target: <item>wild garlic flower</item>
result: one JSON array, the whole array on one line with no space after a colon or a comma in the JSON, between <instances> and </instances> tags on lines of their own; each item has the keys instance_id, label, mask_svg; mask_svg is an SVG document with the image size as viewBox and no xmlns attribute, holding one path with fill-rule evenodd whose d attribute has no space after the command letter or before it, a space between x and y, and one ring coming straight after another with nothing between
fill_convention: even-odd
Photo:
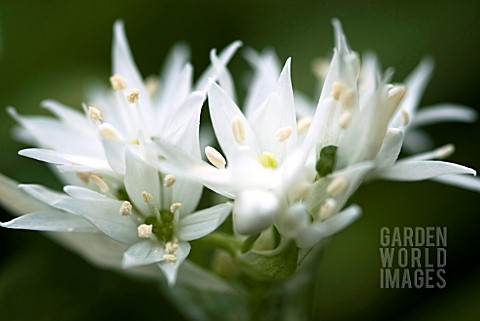
<instances>
[{"instance_id":1,"label":"wild garlic flower","mask_svg":"<svg viewBox=\"0 0 480 321\"><path fill-rule=\"evenodd\" d=\"M452 182L480 190L479 182L463 174L476 175L474 170L457 164L431 159L444 159L454 150L450 145L437 150L402 159L397 161L403 142L404 132L414 120L418 103L432 68L430 60L424 60L404 85L391 84L392 70L381 73L374 58L368 56L362 69L358 55L349 48L339 22L335 20L336 46L332 60L328 65L316 110L309 115L305 113L305 99L301 100L301 106L298 111L290 78L290 58L286 63L277 80L274 55L257 55L251 52L249 58L256 71L246 101L245 114L240 110L228 93L231 89L225 90L213 83L208 92L210 114L217 139L224 155L211 147L205 148L206 157L211 164L196 161L164 143L158 142L161 151L169 160L162 165L171 172L191 177L217 192L235 199L233 215L235 229L239 234L251 235L274 225L284 238L294 238L300 248L310 248L323 238L343 228L360 214L360 208L355 205L343 209L349 198L366 179L381 178L405 181L432 179ZM459 113L474 116L468 108L431 108L430 119L444 119Z\"/></svg>"},{"instance_id":2,"label":"wild garlic flower","mask_svg":"<svg viewBox=\"0 0 480 321\"><path fill-rule=\"evenodd\" d=\"M133 61L121 21L114 25L113 63L113 76L109 79L113 90L96 92L93 99L95 103L83 106L85 115L51 100L43 104L58 118L27 116L21 116L11 107L8 111L20 123L19 136L39 147L22 150L19 154L56 165L62 179L68 185L64 187L65 194L55 192L38 185L20 185L20 191L12 191L8 180L2 177L0 181L2 188L1 198L6 203L10 197L34 204L30 210L19 209L18 214L27 214L5 223L0 223L1 227L59 232L95 234L98 242L93 245L96 249L80 248L84 254L89 255L89 251L98 252L98 248L112 248L111 242L97 236L103 234L122 245L115 246L115 254L120 255L111 266L128 268L156 263L164 273L170 285L174 284L179 266L191 251L188 241L205 236L215 230L225 219L231 211L231 203L221 204L195 212L202 192L202 186L169 173L160 173L156 167L157 156L151 145L152 136L161 137L195 158L200 160L199 135L200 111L205 99L210 79L218 79L222 82L229 77L225 66L240 45L236 41L217 57L215 50L211 52L212 65L199 80L196 85L192 85L192 66L187 62L188 53L184 47L175 47L161 77L161 88L151 88L151 84L143 81ZM63 240L69 244L75 243L71 237L63 236Z\"/></svg>"}]
</instances>

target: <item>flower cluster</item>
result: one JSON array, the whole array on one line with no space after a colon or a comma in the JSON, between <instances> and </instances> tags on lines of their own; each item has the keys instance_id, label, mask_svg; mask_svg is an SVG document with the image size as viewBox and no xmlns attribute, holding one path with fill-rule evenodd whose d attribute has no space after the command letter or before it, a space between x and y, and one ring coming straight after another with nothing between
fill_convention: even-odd
<instances>
[{"instance_id":1,"label":"flower cluster","mask_svg":"<svg viewBox=\"0 0 480 321\"><path fill-rule=\"evenodd\" d=\"M237 269L256 278L279 278L293 273L311 249L323 239L344 228L361 214L360 206L348 204L348 200L364 181L379 178L406 181L432 179L477 190L480 186L472 169L442 160L453 152L452 145L398 159L402 146L413 151L426 150L428 141L418 127L427 123L441 121L474 121L476 114L465 106L442 105L416 110L433 67L429 59L424 59L403 85L390 83L393 74L389 69L383 74L374 55L365 55L362 65L357 54L349 48L339 22L334 20L336 45L331 62L319 61L314 66L322 90L317 100L312 100L293 89L291 81L291 59L287 60L282 69L273 52L257 53L250 49L246 55L254 71L243 111L237 106L234 84L226 66L241 44L236 41L221 52L210 51L211 65L194 85L192 80L193 68L188 62L188 49L182 46L174 47L160 76L143 80L134 64L121 21L114 25L113 74L110 79L111 88L93 91L82 113L52 100L43 104L55 117L19 115L13 107L7 110L20 124L19 137L36 148L22 149L21 155L52 164L65 186L63 193L37 185L19 185L0 175L0 200L19 217L0 225L7 228L59 232L54 237L100 265L137 271L139 267L158 266L171 286L175 283L180 265L190 255L190 241L202 238L218 249L227 249ZM203 137L211 144L201 148L200 112L207 98L212 126L221 151L216 149L213 137ZM203 186L231 200L198 210ZM289 260L274 273L266 262L273 257ZM233 230L226 226L221 233L217 231L232 211Z\"/></svg>"}]
</instances>

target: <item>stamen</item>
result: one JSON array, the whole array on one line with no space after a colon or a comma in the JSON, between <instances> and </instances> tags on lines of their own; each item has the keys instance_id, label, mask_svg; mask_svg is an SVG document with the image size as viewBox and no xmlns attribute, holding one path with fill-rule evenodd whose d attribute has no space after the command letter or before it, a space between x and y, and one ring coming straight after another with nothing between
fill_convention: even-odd
<instances>
[{"instance_id":1,"label":"stamen","mask_svg":"<svg viewBox=\"0 0 480 321\"><path fill-rule=\"evenodd\" d=\"M303 117L305 118L301 118L297 123L297 131L298 133L302 133L308 130L311 124L312 120L312 118L310 117Z\"/></svg>"},{"instance_id":2,"label":"stamen","mask_svg":"<svg viewBox=\"0 0 480 321\"><path fill-rule=\"evenodd\" d=\"M332 85L332 95L335 100L339 100L342 93L343 89L345 85L342 83L338 82L334 82Z\"/></svg>"},{"instance_id":3,"label":"stamen","mask_svg":"<svg viewBox=\"0 0 480 321\"><path fill-rule=\"evenodd\" d=\"M174 203L170 206L170 210L173 214L174 213L182 207L182 203L176 202Z\"/></svg>"},{"instance_id":4,"label":"stamen","mask_svg":"<svg viewBox=\"0 0 480 321\"><path fill-rule=\"evenodd\" d=\"M137 227L137 229L138 237L143 238L148 238L152 235L153 225L151 224L142 224Z\"/></svg>"},{"instance_id":5,"label":"stamen","mask_svg":"<svg viewBox=\"0 0 480 321\"><path fill-rule=\"evenodd\" d=\"M171 174L167 174L164 179L164 187L166 187L168 188L174 185L176 181L176 177L175 176Z\"/></svg>"},{"instance_id":6,"label":"stamen","mask_svg":"<svg viewBox=\"0 0 480 321\"><path fill-rule=\"evenodd\" d=\"M281 142L285 141L288 137L289 138L292 132L292 127L290 126L286 126L281 128L276 132L276 135L277 139Z\"/></svg>"},{"instance_id":7,"label":"stamen","mask_svg":"<svg viewBox=\"0 0 480 321\"><path fill-rule=\"evenodd\" d=\"M177 256L176 256L173 254L164 254L163 257L164 260L170 262L175 262L177 260Z\"/></svg>"},{"instance_id":8,"label":"stamen","mask_svg":"<svg viewBox=\"0 0 480 321\"><path fill-rule=\"evenodd\" d=\"M302 199L307 197L311 189L311 184L307 183L300 183L302 184L298 184L294 187L293 192L294 199Z\"/></svg>"},{"instance_id":9,"label":"stamen","mask_svg":"<svg viewBox=\"0 0 480 321\"><path fill-rule=\"evenodd\" d=\"M398 105L405 94L406 92L406 88L403 86L399 85L397 86L393 86L393 87L389 89L388 94L389 100L392 101L395 106Z\"/></svg>"},{"instance_id":10,"label":"stamen","mask_svg":"<svg viewBox=\"0 0 480 321\"><path fill-rule=\"evenodd\" d=\"M165 245L165 252L168 254L174 254L175 252L178 248L178 244L174 242L167 242Z\"/></svg>"},{"instance_id":11,"label":"stamen","mask_svg":"<svg viewBox=\"0 0 480 321\"><path fill-rule=\"evenodd\" d=\"M160 82L156 76L148 76L145 82L145 86L149 95L152 96L154 96L158 91L160 87Z\"/></svg>"},{"instance_id":12,"label":"stamen","mask_svg":"<svg viewBox=\"0 0 480 321\"><path fill-rule=\"evenodd\" d=\"M448 144L444 146L437 149L436 152L436 158L441 159L447 158L448 157L452 154L453 154L455 150L455 146L452 144Z\"/></svg>"},{"instance_id":13,"label":"stamen","mask_svg":"<svg viewBox=\"0 0 480 321\"><path fill-rule=\"evenodd\" d=\"M262 152L258 157L258 159L261 164L264 168L271 168L273 169L277 167L277 161L274 155L271 153L267 151Z\"/></svg>"},{"instance_id":14,"label":"stamen","mask_svg":"<svg viewBox=\"0 0 480 321\"><path fill-rule=\"evenodd\" d=\"M150 203L153 199L153 196L149 193L145 191L144 192L143 190L142 195L143 198L146 203Z\"/></svg>"},{"instance_id":15,"label":"stamen","mask_svg":"<svg viewBox=\"0 0 480 321\"><path fill-rule=\"evenodd\" d=\"M410 118L408 112L403 108L400 109L400 110L402 117L402 125L405 126L409 123Z\"/></svg>"},{"instance_id":16,"label":"stamen","mask_svg":"<svg viewBox=\"0 0 480 321\"><path fill-rule=\"evenodd\" d=\"M208 145L205 149L205 153L207 158L210 162L211 164L220 169L224 169L226 164L226 161L224 157L214 148Z\"/></svg>"},{"instance_id":17,"label":"stamen","mask_svg":"<svg viewBox=\"0 0 480 321\"><path fill-rule=\"evenodd\" d=\"M122 216L128 216L132 214L132 206L130 202L126 201L125 200L122 204L120 209L119 212Z\"/></svg>"},{"instance_id":18,"label":"stamen","mask_svg":"<svg viewBox=\"0 0 480 321\"><path fill-rule=\"evenodd\" d=\"M355 92L353 89L349 88L343 91L341 95L341 99L343 102L343 107L348 108L349 108L353 107L354 104Z\"/></svg>"},{"instance_id":19,"label":"stamen","mask_svg":"<svg viewBox=\"0 0 480 321\"><path fill-rule=\"evenodd\" d=\"M101 134L106 138L116 140L122 140L123 138L122 136L115 127L113 127L110 123L104 122L98 127L100 131Z\"/></svg>"},{"instance_id":20,"label":"stamen","mask_svg":"<svg viewBox=\"0 0 480 321\"><path fill-rule=\"evenodd\" d=\"M339 119L339 123L340 127L344 129L347 128L347 127L350 122L352 118L352 113L348 111L344 111L341 115Z\"/></svg>"},{"instance_id":21,"label":"stamen","mask_svg":"<svg viewBox=\"0 0 480 321\"><path fill-rule=\"evenodd\" d=\"M344 177L339 176L341 177L337 177L328 185L327 189L327 193L331 196L336 196L344 192L348 185L348 180Z\"/></svg>"},{"instance_id":22,"label":"stamen","mask_svg":"<svg viewBox=\"0 0 480 321\"><path fill-rule=\"evenodd\" d=\"M104 193L109 191L109 187L105 182L105 181L98 176L93 174L92 173L89 177L100 189L103 193Z\"/></svg>"},{"instance_id":23,"label":"stamen","mask_svg":"<svg viewBox=\"0 0 480 321\"><path fill-rule=\"evenodd\" d=\"M97 108L92 106L89 106L88 109L89 117L94 121L100 121L103 119L101 111Z\"/></svg>"},{"instance_id":24,"label":"stamen","mask_svg":"<svg viewBox=\"0 0 480 321\"><path fill-rule=\"evenodd\" d=\"M139 90L135 88L127 95L127 101L131 104L132 104L138 101L140 93L140 91Z\"/></svg>"},{"instance_id":25,"label":"stamen","mask_svg":"<svg viewBox=\"0 0 480 321\"><path fill-rule=\"evenodd\" d=\"M76 175L80 180L82 180L83 183L88 184L89 182L91 173L89 172L77 172Z\"/></svg>"},{"instance_id":26,"label":"stamen","mask_svg":"<svg viewBox=\"0 0 480 321\"><path fill-rule=\"evenodd\" d=\"M316 77L320 79L324 79L326 76L328 72L329 66L329 62L327 59L321 58L317 58L313 60L311 67L313 72Z\"/></svg>"},{"instance_id":27,"label":"stamen","mask_svg":"<svg viewBox=\"0 0 480 321\"><path fill-rule=\"evenodd\" d=\"M320 209L318 214L318 218L323 221L332 215L333 211L337 205L337 201L336 200L332 198L328 198L323 204Z\"/></svg>"},{"instance_id":28,"label":"stamen","mask_svg":"<svg viewBox=\"0 0 480 321\"><path fill-rule=\"evenodd\" d=\"M118 91L126 89L127 85L125 81L122 76L116 74L110 77L110 82L113 89Z\"/></svg>"},{"instance_id":29,"label":"stamen","mask_svg":"<svg viewBox=\"0 0 480 321\"><path fill-rule=\"evenodd\" d=\"M245 140L245 130L243 121L241 117L239 116L235 116L232 120L232 129L235 140L240 144L244 142Z\"/></svg>"}]
</instances>

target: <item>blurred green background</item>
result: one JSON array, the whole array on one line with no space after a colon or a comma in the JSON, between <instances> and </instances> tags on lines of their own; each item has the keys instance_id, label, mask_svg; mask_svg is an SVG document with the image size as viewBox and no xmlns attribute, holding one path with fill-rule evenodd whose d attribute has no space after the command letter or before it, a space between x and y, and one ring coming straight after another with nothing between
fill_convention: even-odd
<instances>
[{"instance_id":1,"label":"blurred green background","mask_svg":"<svg viewBox=\"0 0 480 321\"><path fill-rule=\"evenodd\" d=\"M191 46L197 76L207 65L210 47L222 48L237 39L258 50L268 46L274 47L282 61L292 56L294 87L313 93L314 78L310 70L311 60L318 56L330 56L333 44L332 17L340 17L351 46L357 51L375 50L384 67L395 66L395 81L401 81L427 53L436 59L435 74L422 101L423 105L445 102L456 102L479 109L478 89L480 40L480 1L360 1L348 0L326 1L211 1L9 1L1 0L0 5L0 144L1 148L0 171L24 183L42 182L51 187L60 187L46 168L15 153L23 146L11 140L12 121L3 110L7 106L14 106L22 113L45 113L38 105L42 99L54 98L77 108L82 104L85 86L94 80L106 82L110 74L111 27L118 17L125 21L127 33L137 64L144 76L157 73L170 46L181 39ZM429 182L411 183L376 182L362 187L353 200L364 208L363 218L331 240L319 271L317 315L319 320L480 320L480 275L478 229L479 220L478 193ZM1 229L0 234L0 320L79 320L142 319L183 320L159 293L155 284L137 282L111 272L99 270L38 233ZM443 290L421 289L387 290L379 288L379 231L382 226L448 226L447 287ZM438 146L454 141L457 151L449 160L480 169L479 123L434 125L427 128ZM238 54L230 64L235 74L243 73L248 66ZM1 212L1 221L10 218L9 214Z\"/></svg>"}]
</instances>

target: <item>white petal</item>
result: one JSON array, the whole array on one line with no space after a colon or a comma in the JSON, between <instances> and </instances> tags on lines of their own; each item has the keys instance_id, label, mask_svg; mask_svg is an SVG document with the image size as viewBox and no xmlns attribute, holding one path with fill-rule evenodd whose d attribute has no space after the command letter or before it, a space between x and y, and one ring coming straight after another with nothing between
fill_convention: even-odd
<instances>
[{"instance_id":1,"label":"white petal","mask_svg":"<svg viewBox=\"0 0 480 321\"><path fill-rule=\"evenodd\" d=\"M127 147L127 143L123 141L101 137L101 140L108 165L116 172L120 174L125 174L125 154Z\"/></svg>"},{"instance_id":2,"label":"white petal","mask_svg":"<svg viewBox=\"0 0 480 321\"><path fill-rule=\"evenodd\" d=\"M4 208L8 210L15 215L19 215L40 210L48 209L47 205L39 201L17 187L18 183L0 173L0 202Z\"/></svg>"},{"instance_id":3,"label":"white petal","mask_svg":"<svg viewBox=\"0 0 480 321\"><path fill-rule=\"evenodd\" d=\"M170 120L166 124L161 137L170 143L179 147L198 159L200 159L199 136L200 115L202 106L206 96L200 92L192 92L179 107L177 112L171 114Z\"/></svg>"},{"instance_id":4,"label":"white petal","mask_svg":"<svg viewBox=\"0 0 480 321\"><path fill-rule=\"evenodd\" d=\"M296 119L294 99L290 73L291 63L291 59L288 59L281 73L275 90L261 107L257 108L252 114L249 120L253 130L256 135L259 146L261 151L267 151L273 153L279 161L283 160L296 146ZM279 130L286 127L290 127L291 133L288 138L281 142L278 138L276 134Z\"/></svg>"},{"instance_id":5,"label":"white petal","mask_svg":"<svg viewBox=\"0 0 480 321\"><path fill-rule=\"evenodd\" d=\"M162 206L166 206L169 204L160 204L161 191L160 188L160 182L157 169L147 164L136 156L129 150L126 155L126 170L124 182L126 190L133 204L144 214L150 213L150 206L144 201L143 192L147 192L153 196L152 204L160 209Z\"/></svg>"},{"instance_id":6,"label":"white petal","mask_svg":"<svg viewBox=\"0 0 480 321\"><path fill-rule=\"evenodd\" d=\"M127 84L127 93L131 90L135 88L140 91L140 97L139 101L141 106L144 107L145 116L149 119L152 115L150 113L150 108L151 104L150 100L150 96L144 85L142 78L134 62L125 33L123 21L116 21L114 25L114 41L112 51L113 73L122 76L125 80Z\"/></svg>"},{"instance_id":7,"label":"white petal","mask_svg":"<svg viewBox=\"0 0 480 321\"><path fill-rule=\"evenodd\" d=\"M269 50L265 51L260 54L257 53L251 49L246 52L245 57L254 69L253 79L249 82L250 84L245 102L245 113L250 120L250 115L265 101L270 93L275 89L280 73L280 63L274 52Z\"/></svg>"},{"instance_id":8,"label":"white petal","mask_svg":"<svg viewBox=\"0 0 480 321\"><path fill-rule=\"evenodd\" d=\"M27 157L39 160L45 162L60 165L65 165L78 168L79 171L91 170L104 171L111 171L109 164L102 159L87 157L45 149L31 148L27 149L24 149L18 152L18 154Z\"/></svg>"},{"instance_id":9,"label":"white petal","mask_svg":"<svg viewBox=\"0 0 480 321\"><path fill-rule=\"evenodd\" d=\"M81 216L75 215L52 209L50 210L46 210L23 215L5 223L0 222L0 226L7 228L16 229L63 232L90 232L95 233L99 231L94 225Z\"/></svg>"},{"instance_id":10,"label":"white petal","mask_svg":"<svg viewBox=\"0 0 480 321\"><path fill-rule=\"evenodd\" d=\"M175 184L171 187L172 191L171 196L171 203L175 203L178 202L182 204L182 207L180 212L182 216L192 213L196 208L202 194L203 188L202 184L191 180L187 180L182 178L177 178Z\"/></svg>"},{"instance_id":11,"label":"white petal","mask_svg":"<svg viewBox=\"0 0 480 321\"><path fill-rule=\"evenodd\" d=\"M111 200L110 198L104 195L90 189L78 186L66 186L65 185L64 190L70 197L77 199L86 199L91 200L106 201Z\"/></svg>"},{"instance_id":12,"label":"white petal","mask_svg":"<svg viewBox=\"0 0 480 321\"><path fill-rule=\"evenodd\" d=\"M478 177L474 177L465 175L443 175L445 176L436 177L431 180L433 180L442 183L471 190L473 191L480 192L480 180Z\"/></svg>"},{"instance_id":13,"label":"white petal","mask_svg":"<svg viewBox=\"0 0 480 321\"><path fill-rule=\"evenodd\" d=\"M176 281L178 269L183 261L185 260L189 253L191 248L190 244L187 242L178 242L178 248L175 252L175 256L177 257L177 260L172 262L168 261L162 261L158 263L158 265L165 275L167 279L169 286L173 286Z\"/></svg>"},{"instance_id":14,"label":"white petal","mask_svg":"<svg viewBox=\"0 0 480 321\"><path fill-rule=\"evenodd\" d=\"M226 219L232 208L232 203L226 203L218 205L188 215L180 220L177 235L179 239L187 241L198 239L212 232L220 226L224 221Z\"/></svg>"},{"instance_id":15,"label":"white petal","mask_svg":"<svg viewBox=\"0 0 480 321\"><path fill-rule=\"evenodd\" d=\"M401 126L402 122L402 118L401 109L404 109L409 116L415 115L418 107L419 102L428 83L430 79L434 66L434 61L430 58L424 58L412 73L408 77L405 81L405 84L407 89L406 93L401 102L399 106L397 114L393 118L391 122L392 126L397 127Z\"/></svg>"},{"instance_id":16,"label":"white petal","mask_svg":"<svg viewBox=\"0 0 480 321\"><path fill-rule=\"evenodd\" d=\"M440 122L454 121L461 122L474 122L477 118L477 114L475 110L466 106L454 104L440 104L432 106L425 107L419 110L412 122L412 126L422 126Z\"/></svg>"},{"instance_id":17,"label":"white petal","mask_svg":"<svg viewBox=\"0 0 480 321\"><path fill-rule=\"evenodd\" d=\"M475 170L456 164L447 162L439 161L399 161L392 167L378 172L378 176L382 178L403 181L415 181L428 179L443 175L458 174L468 174L475 175Z\"/></svg>"},{"instance_id":18,"label":"white petal","mask_svg":"<svg viewBox=\"0 0 480 321\"><path fill-rule=\"evenodd\" d=\"M71 125L77 126L80 128L88 124L87 118L79 111L53 100L43 100L42 103L42 107L48 110L65 122L69 123Z\"/></svg>"},{"instance_id":19,"label":"white petal","mask_svg":"<svg viewBox=\"0 0 480 321\"><path fill-rule=\"evenodd\" d=\"M214 129L219 143L227 158L227 160L231 160L238 152L240 145L236 140L234 136L232 127L234 118L237 117L243 124L245 132L245 141L242 143L249 148L252 153L258 154L258 149L254 134L246 119L236 104L231 99L225 91L215 83L213 83L208 92L209 106L212 123Z\"/></svg>"},{"instance_id":20,"label":"white petal","mask_svg":"<svg viewBox=\"0 0 480 321\"><path fill-rule=\"evenodd\" d=\"M123 255L122 263L122 267L125 269L137 266L146 265L158 262L163 260L164 250L164 246L158 242L147 240L135 244L130 247Z\"/></svg>"},{"instance_id":21,"label":"white petal","mask_svg":"<svg viewBox=\"0 0 480 321\"><path fill-rule=\"evenodd\" d=\"M55 203L55 206L64 210L82 215L104 233L114 239L125 244L132 244L138 241L137 228L131 217L124 217L118 212L123 202L106 198L104 199L99 196L98 198L75 198L62 200ZM71 194L77 196L79 193ZM82 188L77 188L77 192Z\"/></svg>"},{"instance_id":22,"label":"white petal","mask_svg":"<svg viewBox=\"0 0 480 321\"><path fill-rule=\"evenodd\" d=\"M209 86L209 79L211 78L216 81L216 74L213 66L211 66L200 76L194 89L196 91L206 92ZM219 59L223 65L227 65L235 53L242 44L240 41L235 41L224 49L219 56Z\"/></svg>"},{"instance_id":23,"label":"white petal","mask_svg":"<svg viewBox=\"0 0 480 321\"><path fill-rule=\"evenodd\" d=\"M402 147L403 139L403 130L395 128L390 128L387 132L382 145L376 157L377 166L382 167L389 167L393 166L399 155Z\"/></svg>"},{"instance_id":24,"label":"white petal","mask_svg":"<svg viewBox=\"0 0 480 321\"><path fill-rule=\"evenodd\" d=\"M343 211L332 217L322 222L318 221L306 228L303 232L299 233L297 240L297 245L301 248L309 248L317 244L320 240L324 238L332 235L340 231L349 225L358 218L361 214L361 208L356 205L352 205Z\"/></svg>"},{"instance_id":25,"label":"white petal","mask_svg":"<svg viewBox=\"0 0 480 321\"><path fill-rule=\"evenodd\" d=\"M54 202L68 197L65 194L52 190L40 185L28 184L22 184L17 187L24 191L39 201L51 206Z\"/></svg>"},{"instance_id":26,"label":"white petal","mask_svg":"<svg viewBox=\"0 0 480 321\"><path fill-rule=\"evenodd\" d=\"M229 71L224 63L220 59L217 55L214 48L210 53L210 57L214 71L219 83L226 91L232 99L234 101L236 101L235 89L232 77Z\"/></svg>"}]
</instances>

